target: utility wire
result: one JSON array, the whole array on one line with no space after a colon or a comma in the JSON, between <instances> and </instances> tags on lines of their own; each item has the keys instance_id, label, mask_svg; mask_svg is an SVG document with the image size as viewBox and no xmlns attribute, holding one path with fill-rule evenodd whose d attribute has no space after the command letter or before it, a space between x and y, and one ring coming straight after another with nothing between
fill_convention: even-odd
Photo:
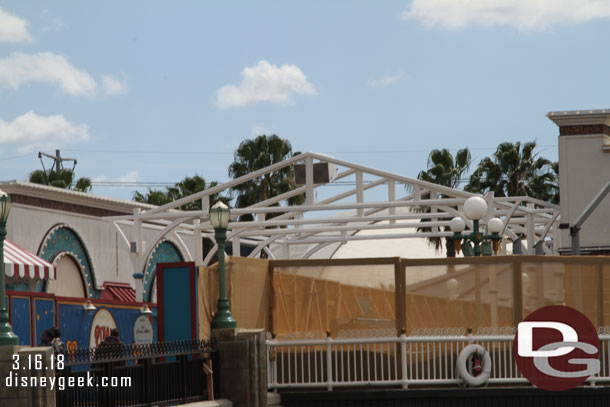
<instances>
[{"instance_id":1,"label":"utility wire","mask_svg":"<svg viewBox=\"0 0 610 407\"><path fill-rule=\"evenodd\" d=\"M233 155L233 152L219 151L166 151L144 150L100 150L78 149L64 149L64 151L87 153L114 154L160 154L164 155L168 154L177 155ZM393 150L374 150L352 151L334 151L324 152L327 154L384 154L409 153L428 153L435 148L430 149L415 149ZM496 150L498 147L475 147L473 148L469 148L469 150ZM555 145L539 145L538 148L558 147ZM449 148L450 150L454 150L454 148Z\"/></svg>"}]
</instances>

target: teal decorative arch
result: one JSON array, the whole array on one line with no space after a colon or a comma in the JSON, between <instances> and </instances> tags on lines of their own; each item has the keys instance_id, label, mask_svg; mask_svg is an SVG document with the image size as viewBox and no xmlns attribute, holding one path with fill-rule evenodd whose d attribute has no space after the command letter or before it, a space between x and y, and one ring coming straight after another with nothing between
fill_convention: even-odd
<instances>
[{"instance_id":1,"label":"teal decorative arch","mask_svg":"<svg viewBox=\"0 0 610 407\"><path fill-rule=\"evenodd\" d=\"M76 260L81 270L81 274L85 284L85 291L88 298L97 298L101 292L95 288L94 273L91 258L87 249L82 240L73 229L66 225L55 225L48 233L39 250L39 256L47 261L52 263L60 254L67 253Z\"/></svg>"},{"instance_id":2,"label":"teal decorative arch","mask_svg":"<svg viewBox=\"0 0 610 407\"><path fill-rule=\"evenodd\" d=\"M162 240L155 248L152 252L148 260L143 278L143 295L144 299L148 299L150 302L151 296L151 291L156 271L157 263L179 262L183 262L184 258L175 244L167 240Z\"/></svg>"}]
</instances>

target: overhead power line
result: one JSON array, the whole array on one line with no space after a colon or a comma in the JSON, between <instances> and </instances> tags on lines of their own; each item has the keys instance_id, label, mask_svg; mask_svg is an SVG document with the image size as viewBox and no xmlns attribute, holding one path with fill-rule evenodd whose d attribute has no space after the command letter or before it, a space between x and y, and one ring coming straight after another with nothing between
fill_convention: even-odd
<instances>
[{"instance_id":1,"label":"overhead power line","mask_svg":"<svg viewBox=\"0 0 610 407\"><path fill-rule=\"evenodd\" d=\"M64 151L87 153L112 154L136 154L140 155L153 154L168 155L166 154L177 155L233 155L233 152L221 151L168 151L146 150L112 150L102 149L98 150L92 149L64 149ZM428 153L435 148L431 148L429 149L404 149L382 150L367 150L325 151L324 154L390 154L413 153ZM483 151L487 150L494 151L498 148L497 147L478 147L468 148L472 151ZM539 145L538 148L542 148L557 147L557 145ZM448 148L451 150L457 150L460 148Z\"/></svg>"}]
</instances>

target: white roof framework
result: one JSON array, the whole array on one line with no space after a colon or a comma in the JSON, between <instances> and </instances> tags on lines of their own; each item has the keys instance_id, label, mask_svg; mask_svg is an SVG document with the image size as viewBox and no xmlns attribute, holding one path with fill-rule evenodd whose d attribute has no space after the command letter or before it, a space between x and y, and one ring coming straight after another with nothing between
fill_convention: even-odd
<instances>
[{"instance_id":1,"label":"white roof framework","mask_svg":"<svg viewBox=\"0 0 610 407\"><path fill-rule=\"evenodd\" d=\"M105 218L113 223L134 255L134 272L142 273L144 263L157 243L168 234L180 230L191 234L198 240L203 235L213 239L213 229L208 217L211 196L218 193L226 193L233 187L264 176L285 167L300 164L305 165L305 183L291 191L275 196L246 208L231 209L232 220L228 227L228 239L232 241L234 255L239 255L240 242L248 242L256 247L248 256L256 258L263 250L272 258L308 258L323 248L333 246L329 257L344 243L355 240L416 238L438 236L451 236L451 232L444 230L453 216L462 216L470 229L473 224L463 215L463 202L474 194L363 166L317 153L303 153L284 161L159 207L147 210L135 209L133 215L111 217ZM540 244L557 236L559 206L528 197L496 197L487 193L488 212L482 224L492 217L499 217L506 224L502 237L515 240L523 236L527 244L527 252L534 254L536 246L548 255L559 245ZM328 163L337 168L336 177L326 184L314 184L314 167L315 163ZM157 242L149 242L147 251L143 247L141 228L143 224L158 229ZM212 260L215 248L203 260L200 244L196 244L196 254L186 253L188 259L206 265ZM180 211L179 206L201 199L203 209L199 211ZM300 194L305 194L305 204L289 207L286 200ZM236 222L237 217L251 213L256 220L247 222ZM421 206L432 208L428 213L419 213L412 210ZM430 228L430 232L421 232L416 229L423 226ZM266 219L266 214L281 213L270 219Z\"/></svg>"}]
</instances>

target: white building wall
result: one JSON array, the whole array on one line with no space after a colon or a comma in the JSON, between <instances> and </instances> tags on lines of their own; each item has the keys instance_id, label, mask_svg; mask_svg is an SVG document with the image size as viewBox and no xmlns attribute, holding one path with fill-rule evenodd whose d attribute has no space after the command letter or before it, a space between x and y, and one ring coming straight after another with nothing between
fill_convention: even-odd
<instances>
[{"instance_id":1,"label":"white building wall","mask_svg":"<svg viewBox=\"0 0 610 407\"><path fill-rule=\"evenodd\" d=\"M560 184L561 222L572 225L595 196L610 179L610 151L604 150L604 146L610 147L610 137L602 134L591 135L559 136L559 166ZM610 247L610 197L607 197L584 223L580 232L580 244L582 248ZM568 249L572 246L568 229L562 229L561 247Z\"/></svg>"},{"instance_id":2,"label":"white building wall","mask_svg":"<svg viewBox=\"0 0 610 407\"><path fill-rule=\"evenodd\" d=\"M105 281L130 283L135 289L134 280L132 276L134 272L129 248L111 223L103 220L98 217L18 204L13 204L11 210L7 226L7 238L35 254L39 254L39 249L50 229L59 224L65 224L77 233L88 250L94 273L96 288L100 289ZM143 237L147 244L147 250L153 247L159 232L144 228ZM191 253L195 252L193 236L183 234L182 238ZM187 261L187 254L179 241L171 236L164 237L175 244ZM133 232L131 227L125 227L126 233L129 238ZM117 243L118 245L118 275L117 272Z\"/></svg>"},{"instance_id":3,"label":"white building wall","mask_svg":"<svg viewBox=\"0 0 610 407\"><path fill-rule=\"evenodd\" d=\"M572 226L585 209L610 179L610 108L601 110L561 111L548 113L547 117L559 127L559 182L560 188L561 224ZM607 253L610 249L610 196L607 196L583 224L580 233L580 247L583 253ZM569 229L561 229L561 237L560 250L571 252L571 241Z\"/></svg>"}]
</instances>

